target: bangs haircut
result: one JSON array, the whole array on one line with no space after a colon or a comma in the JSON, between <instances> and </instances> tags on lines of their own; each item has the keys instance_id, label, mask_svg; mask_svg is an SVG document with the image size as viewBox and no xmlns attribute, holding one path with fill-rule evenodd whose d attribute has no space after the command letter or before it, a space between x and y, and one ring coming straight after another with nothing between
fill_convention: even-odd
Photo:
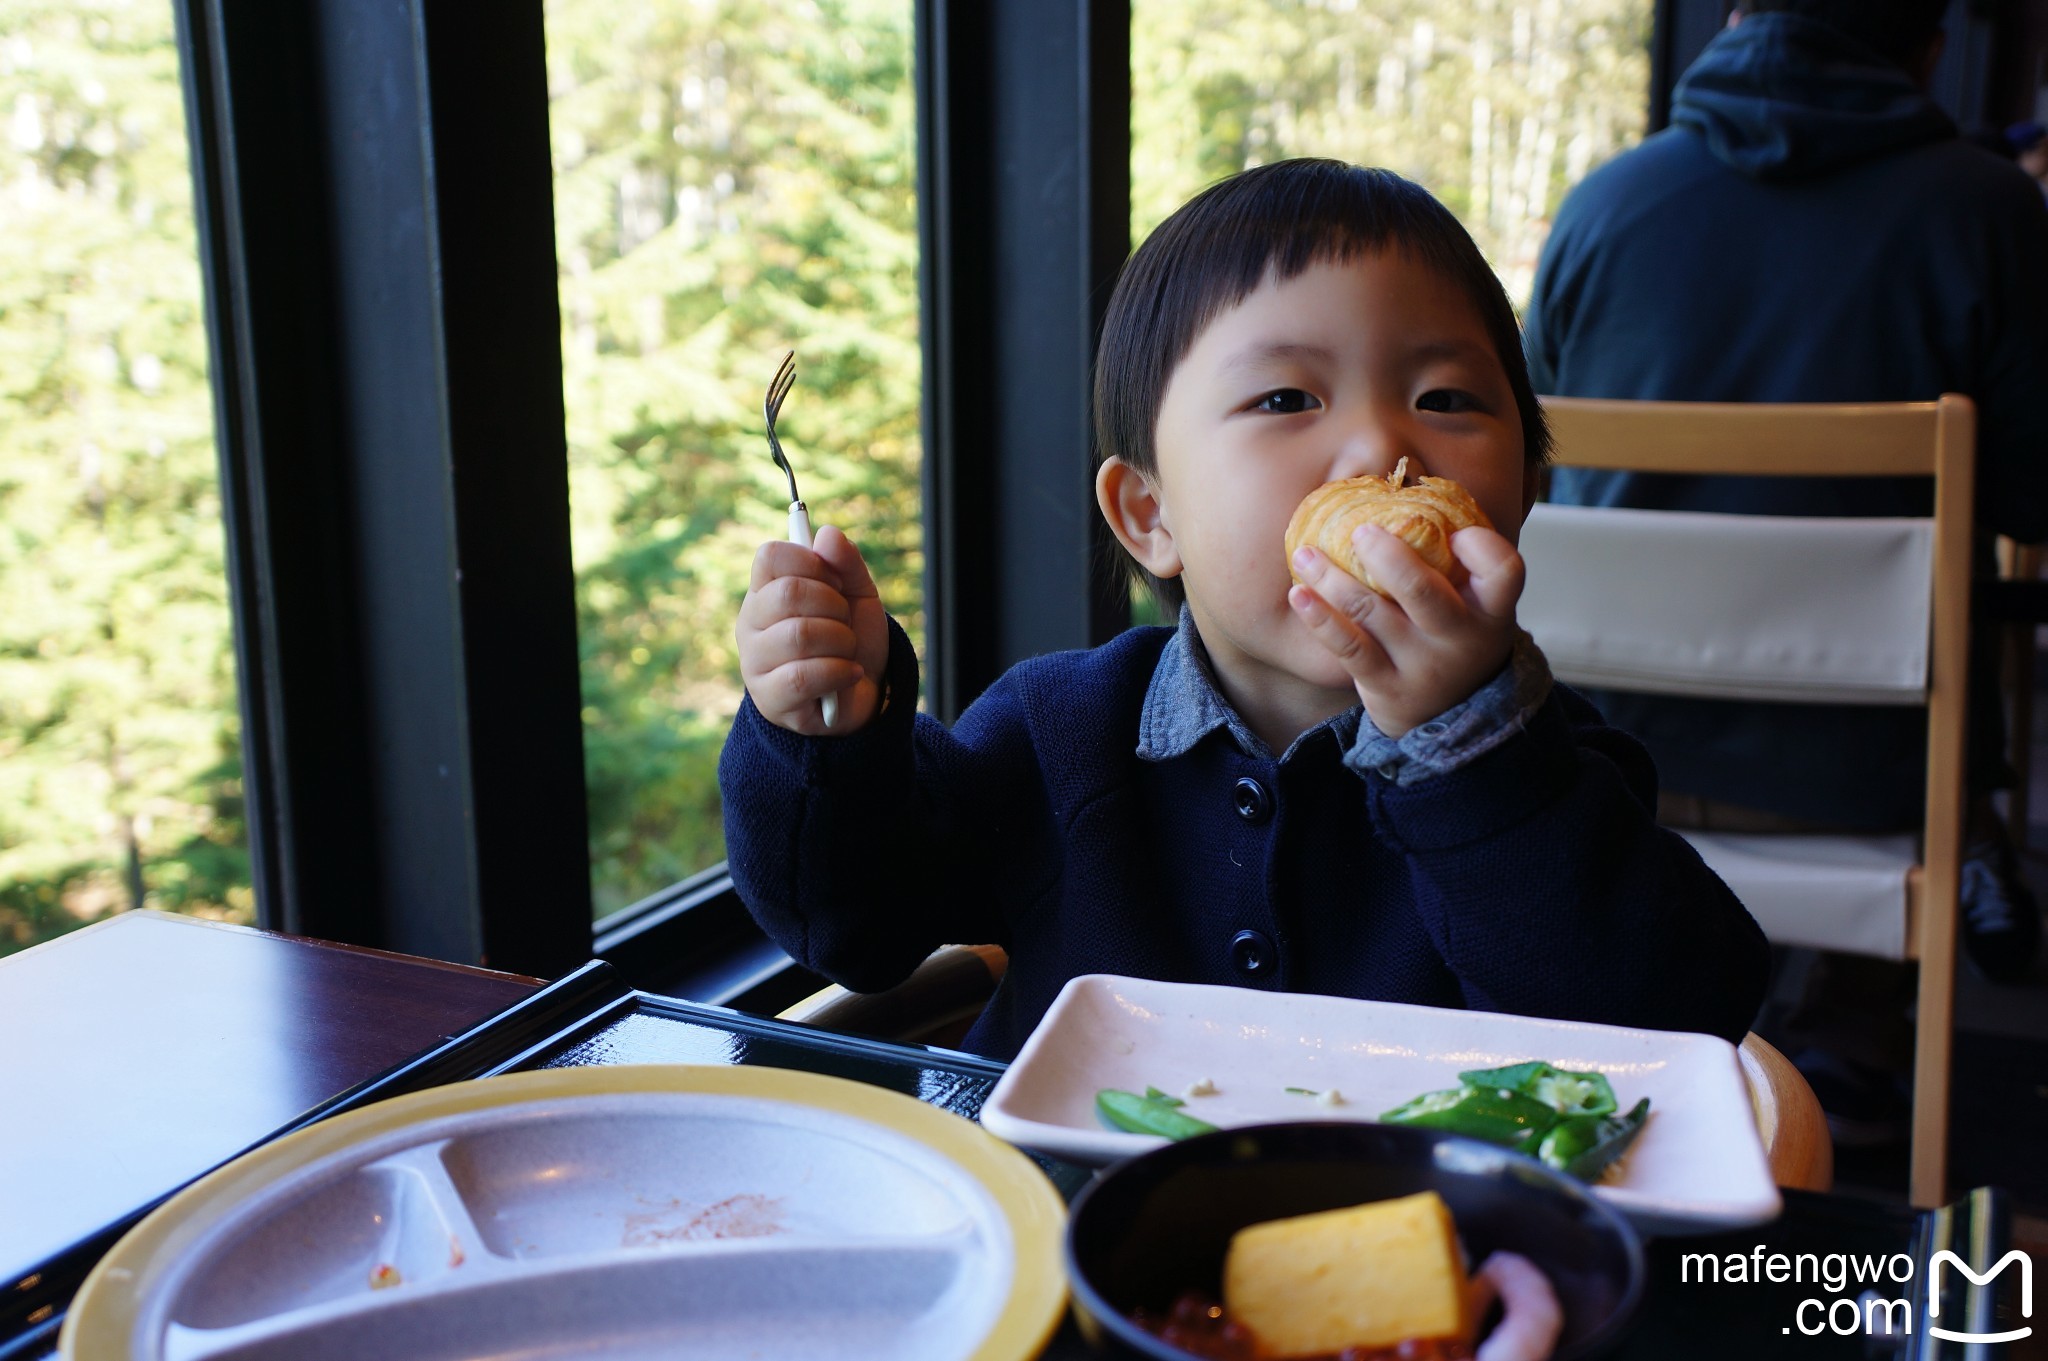
<instances>
[{"instance_id":1,"label":"bangs haircut","mask_svg":"<svg viewBox=\"0 0 2048 1361\"><path fill-rule=\"evenodd\" d=\"M1094 402L1098 465L1112 457L1149 476L1156 472L1156 423L1171 376L1211 321L1239 304L1268 279L1289 281L1313 266L1396 250L1456 285L1477 310L1513 390L1528 464L1548 461L1552 440L1527 371L1516 313L1497 277L1461 223L1424 188L1392 172L1328 159L1293 159L1253 168L1209 187L1168 217L1132 255L1117 283L1106 312L1095 369ZM1155 579L1125 554L1124 565L1153 590L1171 622L1184 596L1178 582Z\"/></svg>"}]
</instances>

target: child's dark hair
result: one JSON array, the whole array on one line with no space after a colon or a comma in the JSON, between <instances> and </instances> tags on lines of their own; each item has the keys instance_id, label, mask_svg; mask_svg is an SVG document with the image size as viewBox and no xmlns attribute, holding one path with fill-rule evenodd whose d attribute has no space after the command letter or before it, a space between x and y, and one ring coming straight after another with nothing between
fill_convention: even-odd
<instances>
[{"instance_id":1,"label":"child's dark hair","mask_svg":"<svg viewBox=\"0 0 2048 1361\"><path fill-rule=\"evenodd\" d=\"M1155 429L1170 377L1211 321L1249 296L1269 275L1288 281L1315 265L1397 248L1459 286L1480 313L1509 380L1520 416L1526 460L1539 466L1550 456L1549 432L1528 375L1515 309L1464 226L1425 189L1391 172L1325 159L1294 159L1250 169L1207 188L1165 220L1133 254L1118 280L1106 313L1095 369L1094 408L1098 463L1113 457L1149 476L1156 471ZM1160 581L1126 558L1133 574L1150 585L1171 620L1184 596L1178 581Z\"/></svg>"}]
</instances>

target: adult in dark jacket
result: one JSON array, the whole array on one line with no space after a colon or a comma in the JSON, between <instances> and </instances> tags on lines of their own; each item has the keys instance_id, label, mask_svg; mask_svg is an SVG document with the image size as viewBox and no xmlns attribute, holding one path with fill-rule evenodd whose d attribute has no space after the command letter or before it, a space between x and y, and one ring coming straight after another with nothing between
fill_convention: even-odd
<instances>
[{"instance_id":1,"label":"adult in dark jacket","mask_svg":"<svg viewBox=\"0 0 2048 1361\"><path fill-rule=\"evenodd\" d=\"M1590 175L1563 204L1541 260L1525 327L1532 381L1545 394L1636 399L1783 402L1926 400L1954 390L1979 405L1978 522L2029 543L2048 535L2048 215L2037 187L2012 164L1966 141L1922 88L1939 48L1940 0L1750 0L1687 73L1675 92L1671 126ZM1923 710L1743 703L1594 693L1607 718L1649 746L1667 791L1796 822L1869 830L1918 826L1924 778ZM1689 478L1560 470L1552 499L1577 504L1818 516L1927 515L1932 502L1925 480ZM2036 949L2039 916L1993 875L2011 866L1987 851L1966 872L1967 945L1981 968L1997 977L2024 974ZM1994 667L1978 664L1971 765L1980 790L2002 766Z\"/></svg>"}]
</instances>

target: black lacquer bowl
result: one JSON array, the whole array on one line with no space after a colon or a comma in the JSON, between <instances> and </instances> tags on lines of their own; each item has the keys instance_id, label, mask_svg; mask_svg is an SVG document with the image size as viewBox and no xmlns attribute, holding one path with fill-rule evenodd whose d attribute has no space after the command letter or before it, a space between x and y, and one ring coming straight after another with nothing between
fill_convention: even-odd
<instances>
[{"instance_id":1,"label":"black lacquer bowl","mask_svg":"<svg viewBox=\"0 0 2048 1361\"><path fill-rule=\"evenodd\" d=\"M1359 1123L1303 1122L1220 1131L1131 1158L1104 1171L1072 1206L1066 1249L1073 1303L1083 1332L1101 1353L1118 1357L1181 1361L1188 1355L1138 1328L1128 1316L1138 1306L1162 1310L1190 1287L1220 1298L1223 1257L1232 1233L1253 1223L1433 1190L1445 1199L1474 1265L1496 1249L1521 1253L1545 1272L1560 1298L1566 1321L1554 1361L1577 1361L1606 1354L1624 1338L1644 1291L1644 1254L1633 1227L1578 1182L1529 1158L1472 1140L1417 1129Z\"/></svg>"}]
</instances>

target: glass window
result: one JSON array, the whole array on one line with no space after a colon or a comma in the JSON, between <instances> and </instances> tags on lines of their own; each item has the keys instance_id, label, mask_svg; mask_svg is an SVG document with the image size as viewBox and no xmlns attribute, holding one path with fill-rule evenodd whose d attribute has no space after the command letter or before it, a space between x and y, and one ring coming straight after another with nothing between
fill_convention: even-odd
<instances>
[{"instance_id":1,"label":"glass window","mask_svg":"<svg viewBox=\"0 0 2048 1361\"><path fill-rule=\"evenodd\" d=\"M1551 216L1565 191L1595 166L1641 138L1647 117L1652 0L1163 0L1135 0L1133 7L1133 240L1138 240L1199 188L1237 170L1285 157L1319 155L1390 168L1429 188L1463 220L1519 305L1527 299Z\"/></svg>"},{"instance_id":2,"label":"glass window","mask_svg":"<svg viewBox=\"0 0 2048 1361\"><path fill-rule=\"evenodd\" d=\"M0 663L0 955L138 904L248 923L255 916L243 817L234 667L200 277L172 10L168 0L7 0L0 4L0 347Z\"/></svg>"},{"instance_id":3,"label":"glass window","mask_svg":"<svg viewBox=\"0 0 2048 1361\"><path fill-rule=\"evenodd\" d=\"M742 694L732 636L756 546L785 532L788 492L763 440L762 397L785 351L797 351L797 381L778 426L815 524L842 525L866 554L887 605L923 651L912 0L546 0L555 196L594 895L601 916L723 858L715 769L719 749Z\"/></svg>"}]
</instances>

